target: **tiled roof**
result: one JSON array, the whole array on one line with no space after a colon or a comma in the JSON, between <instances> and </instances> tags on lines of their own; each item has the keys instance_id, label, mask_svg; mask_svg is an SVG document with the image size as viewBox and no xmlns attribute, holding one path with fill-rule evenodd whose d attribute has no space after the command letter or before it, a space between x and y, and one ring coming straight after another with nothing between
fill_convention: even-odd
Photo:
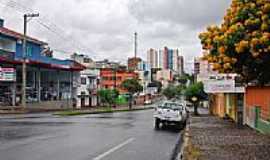
<instances>
[{"instance_id":1,"label":"tiled roof","mask_svg":"<svg viewBox=\"0 0 270 160\"><path fill-rule=\"evenodd\" d=\"M0 27L0 34L1 34L12 37L18 39L22 40L23 38L23 34L17 32L4 27ZM39 44L43 44L46 45L47 43L31 37L27 36L27 40L31 42Z\"/></svg>"}]
</instances>

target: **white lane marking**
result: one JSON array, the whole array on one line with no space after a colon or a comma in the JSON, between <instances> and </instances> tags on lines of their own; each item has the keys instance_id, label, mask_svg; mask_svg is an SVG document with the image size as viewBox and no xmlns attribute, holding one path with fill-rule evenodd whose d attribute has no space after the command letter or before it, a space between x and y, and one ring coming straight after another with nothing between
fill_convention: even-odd
<instances>
[{"instance_id":1,"label":"white lane marking","mask_svg":"<svg viewBox=\"0 0 270 160\"><path fill-rule=\"evenodd\" d=\"M130 143L135 140L133 139L135 138L131 138L127 140L120 144L116 146L101 154L93 159L94 160L100 160L110 154L121 148Z\"/></svg>"}]
</instances>

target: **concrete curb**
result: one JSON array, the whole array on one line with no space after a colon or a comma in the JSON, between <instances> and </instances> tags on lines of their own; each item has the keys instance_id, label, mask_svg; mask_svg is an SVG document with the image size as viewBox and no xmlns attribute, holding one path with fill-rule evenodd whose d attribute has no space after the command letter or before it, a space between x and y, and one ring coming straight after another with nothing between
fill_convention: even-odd
<instances>
[{"instance_id":1,"label":"concrete curb","mask_svg":"<svg viewBox=\"0 0 270 160\"><path fill-rule=\"evenodd\" d=\"M63 113L66 111L53 113L53 115L60 116L77 116L81 115L94 114L111 113L124 112L132 112L136 111L149 110L153 109L155 107L146 107L144 108L135 108L131 110L125 109L114 110L104 111L83 111L77 110L79 111L75 111L73 112L75 113L71 113L74 111L71 111L72 112L65 114L67 113Z\"/></svg>"},{"instance_id":2,"label":"concrete curb","mask_svg":"<svg viewBox=\"0 0 270 160\"><path fill-rule=\"evenodd\" d=\"M177 153L175 157L173 157L175 158L170 160L183 160L185 159L184 154L186 146L187 147L189 139L189 134L190 118L190 114L186 124L185 129L180 133L180 137L181 137L178 143L177 152L175 153Z\"/></svg>"},{"instance_id":3,"label":"concrete curb","mask_svg":"<svg viewBox=\"0 0 270 160\"><path fill-rule=\"evenodd\" d=\"M182 130L184 131L181 131L177 139L177 142L173 150L173 152L171 156L170 160L178 160L179 157L181 157L181 150L184 143L183 144L184 137L183 139L184 133L186 131Z\"/></svg>"}]
</instances>

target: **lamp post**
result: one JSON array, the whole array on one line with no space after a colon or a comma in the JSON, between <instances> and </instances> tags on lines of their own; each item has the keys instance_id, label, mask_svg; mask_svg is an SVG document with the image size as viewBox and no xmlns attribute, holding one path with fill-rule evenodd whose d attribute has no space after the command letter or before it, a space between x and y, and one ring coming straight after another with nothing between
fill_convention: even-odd
<instances>
[{"instance_id":1,"label":"lamp post","mask_svg":"<svg viewBox=\"0 0 270 160\"><path fill-rule=\"evenodd\" d=\"M198 101L198 97L194 96L192 97L191 98L192 103L193 101L194 109L194 114L197 115L198 115L198 108L197 103Z\"/></svg>"},{"instance_id":2,"label":"lamp post","mask_svg":"<svg viewBox=\"0 0 270 160\"><path fill-rule=\"evenodd\" d=\"M24 28L23 45L23 52L22 56L23 60L22 65L22 107L25 108L26 108L26 81L27 71L26 66L27 60L26 55L27 49L26 45L27 41L27 22L32 19L27 20L29 19L28 18L38 17L40 15L38 14L24 14Z\"/></svg>"},{"instance_id":3,"label":"lamp post","mask_svg":"<svg viewBox=\"0 0 270 160\"><path fill-rule=\"evenodd\" d=\"M198 98L194 96L191 98L191 99L193 103L196 103L198 100Z\"/></svg>"}]
</instances>

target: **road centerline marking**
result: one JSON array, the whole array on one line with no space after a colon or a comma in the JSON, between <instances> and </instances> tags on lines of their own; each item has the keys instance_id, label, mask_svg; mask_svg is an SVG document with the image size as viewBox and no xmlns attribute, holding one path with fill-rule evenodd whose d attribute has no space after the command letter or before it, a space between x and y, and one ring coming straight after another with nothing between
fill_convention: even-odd
<instances>
[{"instance_id":1,"label":"road centerline marking","mask_svg":"<svg viewBox=\"0 0 270 160\"><path fill-rule=\"evenodd\" d=\"M132 142L133 140L134 142L134 138L131 138L121 143L105 152L94 158L93 160L101 160L103 158L116 151L128 144Z\"/></svg>"}]
</instances>

